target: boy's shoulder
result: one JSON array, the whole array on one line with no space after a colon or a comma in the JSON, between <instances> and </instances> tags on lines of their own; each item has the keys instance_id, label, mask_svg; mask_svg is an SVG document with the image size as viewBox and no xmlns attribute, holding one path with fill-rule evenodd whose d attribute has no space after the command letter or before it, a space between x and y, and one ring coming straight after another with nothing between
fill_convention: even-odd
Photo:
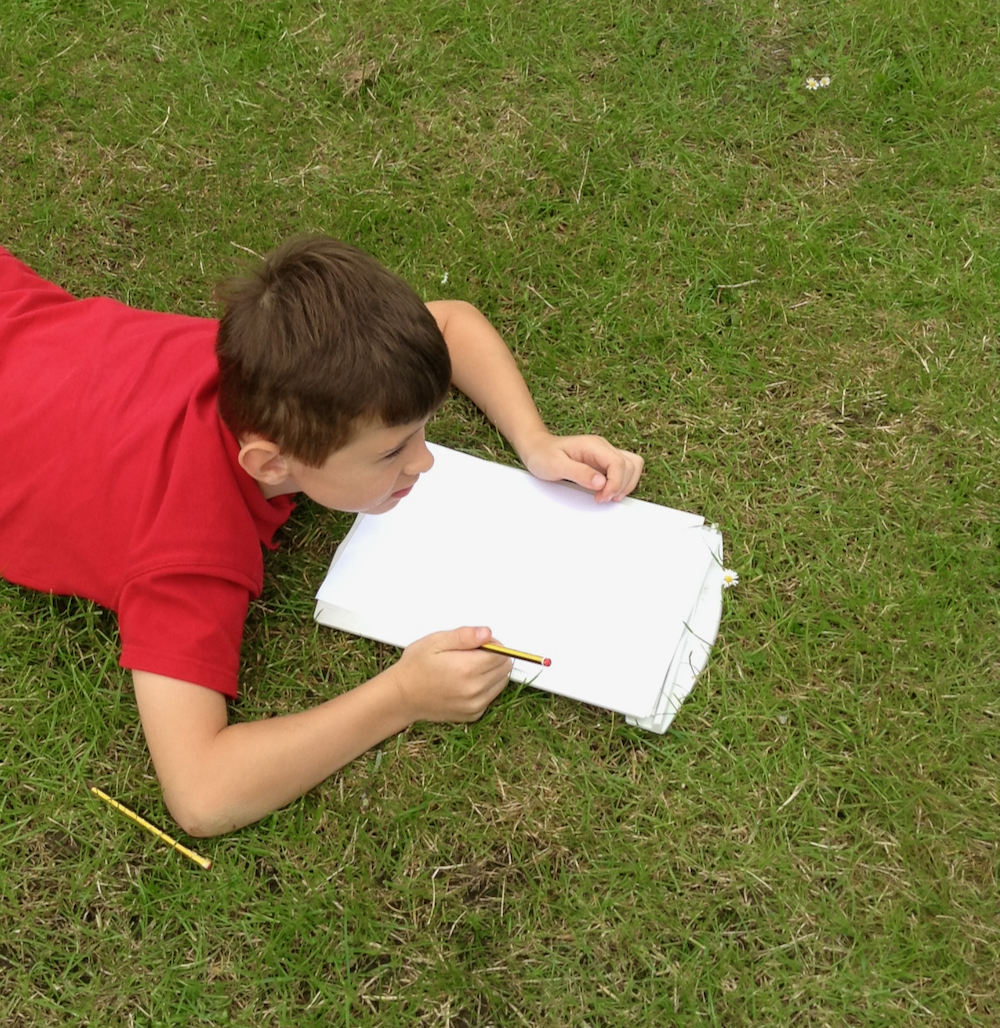
<instances>
[{"instance_id":1,"label":"boy's shoulder","mask_svg":"<svg viewBox=\"0 0 1000 1028\"><path fill-rule=\"evenodd\" d=\"M235 461L238 444L219 419L217 403L218 373L214 350L216 320L137 309L109 298L75 299L5 252L0 255L0 411L0 445L20 455L17 471L0 482L0 550L6 577L32 587L79 593L112 607L125 577L143 572L162 559L189 557L207 564L225 564L227 545L239 550L266 541L288 513L268 503ZM44 545L43 539L60 540L60 546Z\"/></svg>"}]
</instances>

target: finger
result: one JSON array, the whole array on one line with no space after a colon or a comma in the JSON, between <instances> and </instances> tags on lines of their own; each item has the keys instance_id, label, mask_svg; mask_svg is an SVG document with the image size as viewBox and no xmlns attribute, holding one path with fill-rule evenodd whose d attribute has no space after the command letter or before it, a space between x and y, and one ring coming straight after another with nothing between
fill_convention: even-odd
<instances>
[{"instance_id":1,"label":"finger","mask_svg":"<svg viewBox=\"0 0 1000 1028\"><path fill-rule=\"evenodd\" d=\"M629 471L626 456L622 451L616 451L606 458L606 485L598 493L595 498L599 502L605 502L620 498L629 478Z\"/></svg>"},{"instance_id":2,"label":"finger","mask_svg":"<svg viewBox=\"0 0 1000 1028\"><path fill-rule=\"evenodd\" d=\"M606 477L606 483L603 488L595 494L595 500L599 503L603 503L611 500L615 498L620 487L623 477L622 468L620 462L616 461L609 462Z\"/></svg>"},{"instance_id":3,"label":"finger","mask_svg":"<svg viewBox=\"0 0 1000 1028\"><path fill-rule=\"evenodd\" d=\"M499 672L501 668L507 666L507 673L509 673L513 663L511 659L507 654L501 653L491 649L483 649L483 658L491 657L494 659L488 663L484 663L480 666L488 673ZM487 643L494 646L503 647L503 643L495 637L491 636Z\"/></svg>"},{"instance_id":4,"label":"finger","mask_svg":"<svg viewBox=\"0 0 1000 1028\"><path fill-rule=\"evenodd\" d=\"M625 469L621 485L614 495L614 500L619 501L633 491L638 483L645 463L642 458L635 454L625 453Z\"/></svg>"},{"instance_id":5,"label":"finger","mask_svg":"<svg viewBox=\"0 0 1000 1028\"><path fill-rule=\"evenodd\" d=\"M597 465L592 465L572 458L567 455L561 460L557 464L552 470L554 480L562 479L571 482L591 491L599 491L606 486L607 478Z\"/></svg>"},{"instance_id":6,"label":"finger","mask_svg":"<svg viewBox=\"0 0 1000 1028\"><path fill-rule=\"evenodd\" d=\"M608 500L619 501L633 491L638 482L644 463L640 456L624 451L618 451L617 459L613 463L608 472L608 485L597 497L599 503Z\"/></svg>"},{"instance_id":7,"label":"finger","mask_svg":"<svg viewBox=\"0 0 1000 1028\"><path fill-rule=\"evenodd\" d=\"M505 682L513 667L513 660L505 654L499 654L491 650L483 650L482 655L484 659L488 657L494 658L491 662L481 664L482 674L491 678L494 674L500 676L499 680ZM492 644L498 646L503 646L503 642L492 635L488 641Z\"/></svg>"},{"instance_id":8,"label":"finger","mask_svg":"<svg viewBox=\"0 0 1000 1028\"><path fill-rule=\"evenodd\" d=\"M465 714L465 720L478 720L504 689L508 683L512 663L509 659L505 659L501 662L502 668L498 674L495 670L487 675L481 675L479 685L474 694L469 696Z\"/></svg>"},{"instance_id":9,"label":"finger","mask_svg":"<svg viewBox=\"0 0 1000 1028\"><path fill-rule=\"evenodd\" d=\"M490 640L491 632L488 627L480 626L476 627L470 626L465 626L453 630L440 633L440 650L471 650L479 648L482 644Z\"/></svg>"},{"instance_id":10,"label":"finger","mask_svg":"<svg viewBox=\"0 0 1000 1028\"><path fill-rule=\"evenodd\" d=\"M627 454L613 446L606 440L597 436L592 437L588 436L570 440L574 445L572 453L580 473L573 480L580 484L592 489L598 502L604 502L615 497L622 489L628 474L627 463Z\"/></svg>"},{"instance_id":11,"label":"finger","mask_svg":"<svg viewBox=\"0 0 1000 1028\"><path fill-rule=\"evenodd\" d=\"M504 655L497 654L484 650L477 666L477 673L484 679L492 683L495 679L505 681L510 675L513 665L511 658Z\"/></svg>"},{"instance_id":12,"label":"finger","mask_svg":"<svg viewBox=\"0 0 1000 1028\"><path fill-rule=\"evenodd\" d=\"M491 679L489 683L483 691L483 698L486 706L492 703L506 687L510 680L510 676L512 669L512 662L508 660L506 665L496 677Z\"/></svg>"},{"instance_id":13,"label":"finger","mask_svg":"<svg viewBox=\"0 0 1000 1028\"><path fill-rule=\"evenodd\" d=\"M507 668L505 673L499 678L489 691L490 698L488 702L493 702L502 691L506 688L510 681L510 674L512 670L512 665Z\"/></svg>"}]
</instances>

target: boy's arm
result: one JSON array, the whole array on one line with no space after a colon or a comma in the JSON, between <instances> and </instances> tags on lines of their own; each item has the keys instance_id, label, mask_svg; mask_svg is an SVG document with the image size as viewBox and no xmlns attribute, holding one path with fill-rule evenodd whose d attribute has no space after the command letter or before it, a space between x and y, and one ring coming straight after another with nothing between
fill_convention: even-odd
<instances>
[{"instance_id":1,"label":"boy's arm","mask_svg":"<svg viewBox=\"0 0 1000 1028\"><path fill-rule=\"evenodd\" d=\"M398 662L367 682L316 707L293 714L258 721L228 724L225 696L198 685L138 670L132 672L142 725L167 806L177 823L191 836L211 836L240 828L287 804L378 743L418 720L465 721L477 719L505 686L511 670L511 660L477 648L492 637L486 628L465 628L430 635L406 648Z\"/></svg>"},{"instance_id":2,"label":"boy's arm","mask_svg":"<svg viewBox=\"0 0 1000 1028\"><path fill-rule=\"evenodd\" d=\"M544 425L513 357L497 331L475 307L463 301L432 301L426 305L436 320L448 346L451 358L453 383L477 405L512 445L529 471L543 480L569 480L593 491L596 501L619 500L634 489L643 468L643 460L638 455L618 449L601 437L592 435L561 437L553 436Z\"/></svg>"}]
</instances>

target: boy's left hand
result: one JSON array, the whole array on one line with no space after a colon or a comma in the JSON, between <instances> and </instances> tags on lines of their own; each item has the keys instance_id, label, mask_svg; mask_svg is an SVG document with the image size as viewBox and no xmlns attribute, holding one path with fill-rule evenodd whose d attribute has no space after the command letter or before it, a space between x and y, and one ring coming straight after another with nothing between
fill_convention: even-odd
<instances>
[{"instance_id":1,"label":"boy's left hand","mask_svg":"<svg viewBox=\"0 0 1000 1028\"><path fill-rule=\"evenodd\" d=\"M568 480L594 492L596 502L618 501L633 491L643 470L644 461L641 456L615 447L602 437L591 435L561 437L548 434L536 437L522 448L520 455L526 467L535 477L547 481Z\"/></svg>"}]
</instances>

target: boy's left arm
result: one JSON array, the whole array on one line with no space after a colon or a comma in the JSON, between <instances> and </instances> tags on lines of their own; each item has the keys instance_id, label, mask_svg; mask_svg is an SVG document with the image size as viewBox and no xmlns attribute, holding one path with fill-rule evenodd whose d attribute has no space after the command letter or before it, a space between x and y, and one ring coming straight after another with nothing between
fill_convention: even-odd
<instances>
[{"instance_id":1,"label":"boy's left arm","mask_svg":"<svg viewBox=\"0 0 1000 1028\"><path fill-rule=\"evenodd\" d=\"M596 501L620 500L635 488L644 466L641 456L617 448L600 436L590 435L561 437L552 435L544 425L512 355L497 331L475 307L463 301L432 301L426 305L436 320L448 346L452 364L453 383L474 402L512 445L529 471L538 478L551 481L568 480L594 492Z\"/></svg>"}]
</instances>

